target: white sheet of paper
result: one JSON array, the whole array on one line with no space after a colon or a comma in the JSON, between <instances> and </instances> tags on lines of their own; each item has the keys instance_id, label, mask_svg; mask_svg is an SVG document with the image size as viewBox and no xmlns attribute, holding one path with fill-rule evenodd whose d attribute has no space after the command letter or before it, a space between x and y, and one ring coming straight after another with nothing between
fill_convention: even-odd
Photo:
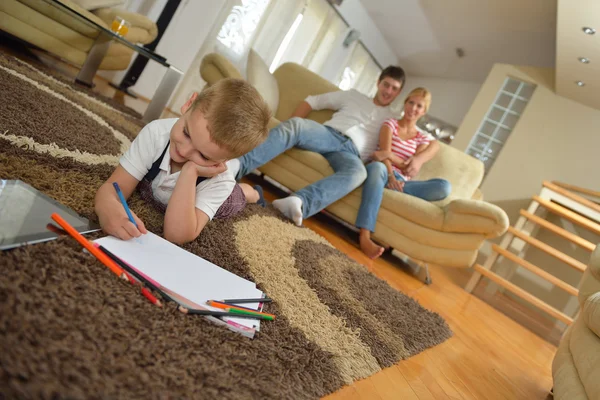
<instances>
[{"instance_id":1,"label":"white sheet of paper","mask_svg":"<svg viewBox=\"0 0 600 400\"><path fill-rule=\"evenodd\" d=\"M148 233L135 240L124 241L111 236L104 237L95 241L123 260L158 282L161 285L193 302L209 308L206 304L206 300L215 300L249 298L260 298L264 293L257 289L254 283L238 276L212 263L183 249L152 233ZM240 318L229 319L247 327L260 327L260 320ZM243 306L257 309L259 304L254 303Z\"/></svg>"}]
</instances>

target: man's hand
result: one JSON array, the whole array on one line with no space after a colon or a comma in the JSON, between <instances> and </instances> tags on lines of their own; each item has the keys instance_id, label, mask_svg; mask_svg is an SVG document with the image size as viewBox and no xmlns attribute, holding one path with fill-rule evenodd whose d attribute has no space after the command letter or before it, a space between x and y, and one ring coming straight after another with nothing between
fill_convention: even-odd
<instances>
[{"instance_id":1,"label":"man's hand","mask_svg":"<svg viewBox=\"0 0 600 400\"><path fill-rule=\"evenodd\" d=\"M412 157L406 161L405 166L403 170L404 175L412 179L413 178L418 174L423 164L423 161L418 157L414 156Z\"/></svg>"},{"instance_id":2,"label":"man's hand","mask_svg":"<svg viewBox=\"0 0 600 400\"><path fill-rule=\"evenodd\" d=\"M182 172L185 170L192 171L199 177L211 178L217 175L226 171L227 167L226 163L220 163L213 166L201 166L191 161L187 161L182 168Z\"/></svg>"},{"instance_id":3,"label":"man's hand","mask_svg":"<svg viewBox=\"0 0 600 400\"><path fill-rule=\"evenodd\" d=\"M390 159L392 155L391 151L382 150L378 150L373 153L373 158L377 161L381 162L387 159Z\"/></svg>"},{"instance_id":4,"label":"man's hand","mask_svg":"<svg viewBox=\"0 0 600 400\"><path fill-rule=\"evenodd\" d=\"M401 192L403 192L403 190L405 182L401 180L396 179L394 175L392 173L388 178L388 188Z\"/></svg>"}]
</instances>

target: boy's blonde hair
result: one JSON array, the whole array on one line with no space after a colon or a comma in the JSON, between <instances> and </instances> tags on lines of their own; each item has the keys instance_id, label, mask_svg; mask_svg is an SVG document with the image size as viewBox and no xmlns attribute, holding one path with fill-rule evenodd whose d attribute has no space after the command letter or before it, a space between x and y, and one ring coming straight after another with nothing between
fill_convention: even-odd
<instances>
[{"instance_id":1,"label":"boy's blonde hair","mask_svg":"<svg viewBox=\"0 0 600 400\"><path fill-rule=\"evenodd\" d=\"M228 150L236 158L245 154L263 142L268 136L268 124L272 114L267 104L255 88L247 82L241 79L228 78L219 81L199 93L190 108L191 112L198 110L202 112L205 119L213 142L219 146Z\"/></svg>"},{"instance_id":2,"label":"boy's blonde hair","mask_svg":"<svg viewBox=\"0 0 600 400\"><path fill-rule=\"evenodd\" d=\"M429 106L430 108L432 98L431 94L428 89L420 87L419 87L412 90L405 99L404 104L406 104L410 97L415 96L419 96L423 98L425 105L425 112L428 112Z\"/></svg>"}]
</instances>

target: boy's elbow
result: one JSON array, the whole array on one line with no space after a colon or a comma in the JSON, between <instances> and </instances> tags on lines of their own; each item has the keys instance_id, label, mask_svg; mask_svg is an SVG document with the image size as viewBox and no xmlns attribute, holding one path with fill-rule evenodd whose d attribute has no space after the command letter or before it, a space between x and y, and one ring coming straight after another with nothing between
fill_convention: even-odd
<instances>
[{"instance_id":1,"label":"boy's elbow","mask_svg":"<svg viewBox=\"0 0 600 400\"><path fill-rule=\"evenodd\" d=\"M197 232L186 232L180 229L167 229L165 226L164 234L164 238L169 241L175 244L182 245L190 242L194 240L198 237L200 232L196 233Z\"/></svg>"},{"instance_id":2,"label":"boy's elbow","mask_svg":"<svg viewBox=\"0 0 600 400\"><path fill-rule=\"evenodd\" d=\"M185 235L177 232L170 232L166 230L165 230L164 234L164 238L169 241L175 244L182 245L187 243L190 242L196 238L189 235Z\"/></svg>"}]
</instances>

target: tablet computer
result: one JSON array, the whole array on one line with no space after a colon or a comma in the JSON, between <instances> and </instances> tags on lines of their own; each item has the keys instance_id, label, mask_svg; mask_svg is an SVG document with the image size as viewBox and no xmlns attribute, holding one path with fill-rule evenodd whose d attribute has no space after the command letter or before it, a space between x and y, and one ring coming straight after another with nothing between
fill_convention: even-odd
<instances>
[{"instance_id":1,"label":"tablet computer","mask_svg":"<svg viewBox=\"0 0 600 400\"><path fill-rule=\"evenodd\" d=\"M58 235L47 228L48 224L53 222L50 216L55 212L60 215L80 233L86 233L100 230L99 226L80 216L72 210L23 182L19 180L0 180L0 250L5 250L27 244L37 243L55 239Z\"/></svg>"}]
</instances>

